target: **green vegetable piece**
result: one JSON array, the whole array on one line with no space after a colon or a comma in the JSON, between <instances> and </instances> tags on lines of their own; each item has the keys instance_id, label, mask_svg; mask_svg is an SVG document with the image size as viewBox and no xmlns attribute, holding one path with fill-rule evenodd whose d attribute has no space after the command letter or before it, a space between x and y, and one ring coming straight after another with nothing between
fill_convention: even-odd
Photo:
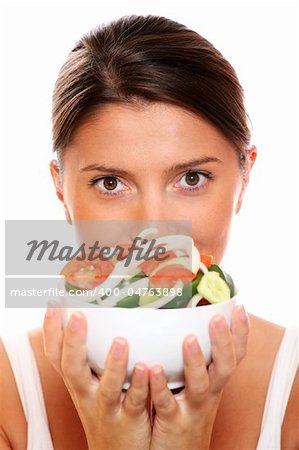
<instances>
[{"instance_id":1,"label":"green vegetable piece","mask_svg":"<svg viewBox=\"0 0 299 450\"><path fill-rule=\"evenodd\" d=\"M200 295L211 303L220 303L226 301L230 299L230 289L228 285L224 279L220 276L219 272L214 272L208 271L202 278L200 282L197 287L197 290Z\"/></svg>"},{"instance_id":2,"label":"green vegetable piece","mask_svg":"<svg viewBox=\"0 0 299 450\"><path fill-rule=\"evenodd\" d=\"M147 276L146 275L146 274L142 271L134 275L129 277L129 278L122 279L118 285L116 286L119 287L120 289L123 287L129 285L133 282L137 281Z\"/></svg>"},{"instance_id":3,"label":"green vegetable piece","mask_svg":"<svg viewBox=\"0 0 299 450\"><path fill-rule=\"evenodd\" d=\"M138 307L139 305L139 295L131 295L133 296L128 296L120 300L116 303L115 307L132 308Z\"/></svg>"},{"instance_id":4,"label":"green vegetable piece","mask_svg":"<svg viewBox=\"0 0 299 450\"><path fill-rule=\"evenodd\" d=\"M139 272L138 273L134 275L127 279L132 280L140 279L146 277L146 276L145 272L141 271Z\"/></svg>"},{"instance_id":5,"label":"green vegetable piece","mask_svg":"<svg viewBox=\"0 0 299 450\"><path fill-rule=\"evenodd\" d=\"M235 286L231 276L228 274L224 272L223 272L225 277L225 281L226 281L230 289L230 292L231 298L234 297L235 293Z\"/></svg>"},{"instance_id":6,"label":"green vegetable piece","mask_svg":"<svg viewBox=\"0 0 299 450\"><path fill-rule=\"evenodd\" d=\"M190 300L197 292L197 288L198 284L203 276L203 274L202 273L198 273L195 279L192 281L191 285L191 289L192 291L190 295L190 283L182 289L182 294L181 296L177 296L168 303L160 308L158 309L167 309L178 308L182 308L186 307Z\"/></svg>"},{"instance_id":7,"label":"green vegetable piece","mask_svg":"<svg viewBox=\"0 0 299 450\"><path fill-rule=\"evenodd\" d=\"M222 270L219 266L215 264L211 264L210 268L208 270L212 272L215 272L219 273L220 277L225 281L226 281L225 278L224 272Z\"/></svg>"}]
</instances>

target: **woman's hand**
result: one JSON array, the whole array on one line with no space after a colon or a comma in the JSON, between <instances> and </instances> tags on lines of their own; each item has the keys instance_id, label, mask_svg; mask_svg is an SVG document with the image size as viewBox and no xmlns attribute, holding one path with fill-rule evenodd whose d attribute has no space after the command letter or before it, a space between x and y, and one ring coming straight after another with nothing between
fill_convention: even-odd
<instances>
[{"instance_id":1,"label":"woman's hand","mask_svg":"<svg viewBox=\"0 0 299 450\"><path fill-rule=\"evenodd\" d=\"M128 357L128 344L124 339L120 338L115 339L108 355L103 374L100 380L93 374L87 362L85 342L86 338L87 325L84 315L76 312L71 318L65 330L62 329L61 308L49 308L45 317L43 330L45 354L52 364L62 377L71 396L82 423L90 450L116 450L125 449L148 450L150 446L151 426L147 409L148 395L149 372L145 364L136 364L132 377L130 386L126 394L122 394L122 387L126 376Z\"/></svg>"},{"instance_id":2,"label":"woman's hand","mask_svg":"<svg viewBox=\"0 0 299 450\"><path fill-rule=\"evenodd\" d=\"M249 320L242 306L237 306L233 310L231 332L222 316L215 316L210 324L210 334L212 345L212 362L207 368L197 340L194 336L190 336L185 339L183 345L185 388L178 394L174 396L168 388L165 376L161 366L153 366L150 371L150 385L151 395L156 414L154 420L151 444L151 450L209 450L211 436L218 407L220 402L222 391L237 365L246 354L247 342L250 327Z\"/></svg>"}]
</instances>

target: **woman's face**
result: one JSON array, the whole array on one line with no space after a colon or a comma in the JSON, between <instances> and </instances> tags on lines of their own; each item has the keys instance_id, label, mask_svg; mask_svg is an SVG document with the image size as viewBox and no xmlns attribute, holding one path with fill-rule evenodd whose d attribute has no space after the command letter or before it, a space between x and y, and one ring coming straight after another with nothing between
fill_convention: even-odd
<instances>
[{"instance_id":1,"label":"woman's face","mask_svg":"<svg viewBox=\"0 0 299 450\"><path fill-rule=\"evenodd\" d=\"M53 160L51 164L51 170L59 199L63 202L68 220L91 219L100 220L191 220L194 242L200 252L213 255L215 264L220 262L227 243L231 221L240 208L244 191L248 181L240 169L237 155L231 143L213 126L206 121L179 107L161 103L156 103L146 106L135 106L115 104L107 105L76 129L71 143L64 153L63 175L59 177L59 169ZM254 161L256 154L254 147L249 156L249 171Z\"/></svg>"}]
</instances>

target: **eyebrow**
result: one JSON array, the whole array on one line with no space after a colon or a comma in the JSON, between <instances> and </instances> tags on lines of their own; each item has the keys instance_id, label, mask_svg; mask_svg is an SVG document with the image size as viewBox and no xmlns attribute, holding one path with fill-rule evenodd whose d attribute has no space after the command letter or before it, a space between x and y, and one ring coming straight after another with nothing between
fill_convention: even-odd
<instances>
[{"instance_id":1,"label":"eyebrow","mask_svg":"<svg viewBox=\"0 0 299 450\"><path fill-rule=\"evenodd\" d=\"M168 168L163 171L163 173L168 174L180 170L189 169L195 166L213 162L213 163L224 164L221 160L215 157L206 156L198 159L193 159L182 163L174 164ZM92 164L87 166L80 169L80 172L95 171L105 172L106 173L125 176L132 175L131 173L121 168L105 165Z\"/></svg>"}]
</instances>

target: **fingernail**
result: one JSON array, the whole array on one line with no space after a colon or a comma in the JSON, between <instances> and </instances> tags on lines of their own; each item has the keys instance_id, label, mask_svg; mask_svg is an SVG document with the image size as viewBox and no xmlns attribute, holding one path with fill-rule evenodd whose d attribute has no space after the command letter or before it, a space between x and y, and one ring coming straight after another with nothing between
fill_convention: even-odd
<instances>
[{"instance_id":1,"label":"fingernail","mask_svg":"<svg viewBox=\"0 0 299 450\"><path fill-rule=\"evenodd\" d=\"M116 338L118 339L114 339L112 347L112 352L113 356L117 357L121 357L124 354L126 346L126 342L125 340L121 338Z\"/></svg>"},{"instance_id":2,"label":"fingernail","mask_svg":"<svg viewBox=\"0 0 299 450\"><path fill-rule=\"evenodd\" d=\"M186 340L187 345L188 349L191 353L196 353L198 351L199 347L196 336L193 335L189 337Z\"/></svg>"},{"instance_id":3,"label":"fingernail","mask_svg":"<svg viewBox=\"0 0 299 450\"><path fill-rule=\"evenodd\" d=\"M79 313L76 312L72 314L70 319L69 322L69 327L72 332L76 332L79 331L81 324L81 318L79 314Z\"/></svg>"},{"instance_id":4,"label":"fingernail","mask_svg":"<svg viewBox=\"0 0 299 450\"><path fill-rule=\"evenodd\" d=\"M218 332L224 332L226 329L227 325L225 319L221 316L216 316L216 318L214 320L214 324Z\"/></svg>"},{"instance_id":5,"label":"fingernail","mask_svg":"<svg viewBox=\"0 0 299 450\"><path fill-rule=\"evenodd\" d=\"M237 307L238 313L239 318L243 321L245 321L249 318L248 317L247 313L243 305L240 305Z\"/></svg>"},{"instance_id":6,"label":"fingernail","mask_svg":"<svg viewBox=\"0 0 299 450\"><path fill-rule=\"evenodd\" d=\"M162 373L162 368L158 366L157 366L153 368L152 367L152 372L155 377L156 378L160 378L160 377Z\"/></svg>"},{"instance_id":7,"label":"fingernail","mask_svg":"<svg viewBox=\"0 0 299 450\"><path fill-rule=\"evenodd\" d=\"M135 367L135 373L137 377L142 377L144 375L145 371L145 367L140 364L136 364Z\"/></svg>"}]
</instances>

